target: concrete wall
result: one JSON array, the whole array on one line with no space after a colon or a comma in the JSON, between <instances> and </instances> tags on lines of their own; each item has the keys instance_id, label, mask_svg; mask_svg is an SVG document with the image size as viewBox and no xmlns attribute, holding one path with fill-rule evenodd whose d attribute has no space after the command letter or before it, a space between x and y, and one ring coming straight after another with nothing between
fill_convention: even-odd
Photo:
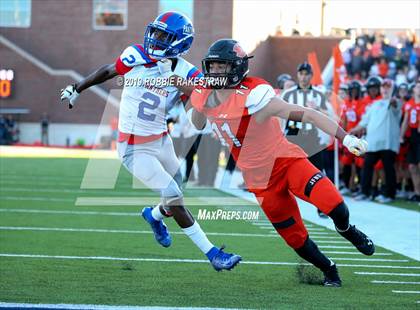
<instances>
[{"instance_id":1,"label":"concrete wall","mask_svg":"<svg viewBox=\"0 0 420 310\"><path fill-rule=\"evenodd\" d=\"M85 141L85 145L97 145L101 144L101 141L108 140L111 135L111 127L108 125L86 124L51 123L48 130L49 144L52 145L56 145L65 146L68 138L70 147L71 146L75 145L78 139L82 139ZM19 124L20 134L20 142L26 144L30 144L41 141L41 128L40 123L24 122Z\"/></svg>"}]
</instances>

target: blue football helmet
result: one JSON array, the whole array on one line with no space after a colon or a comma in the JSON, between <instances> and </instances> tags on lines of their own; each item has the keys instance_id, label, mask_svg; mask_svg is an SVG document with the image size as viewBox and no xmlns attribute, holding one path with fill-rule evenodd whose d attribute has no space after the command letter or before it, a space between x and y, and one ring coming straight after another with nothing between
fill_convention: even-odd
<instances>
[{"instance_id":1,"label":"blue football helmet","mask_svg":"<svg viewBox=\"0 0 420 310\"><path fill-rule=\"evenodd\" d=\"M191 20L183 14L176 12L167 12L160 15L151 23L147 26L144 41L144 47L147 53L151 56L158 59L167 58L172 58L187 53L192 44L194 36L194 29Z\"/></svg>"}]
</instances>

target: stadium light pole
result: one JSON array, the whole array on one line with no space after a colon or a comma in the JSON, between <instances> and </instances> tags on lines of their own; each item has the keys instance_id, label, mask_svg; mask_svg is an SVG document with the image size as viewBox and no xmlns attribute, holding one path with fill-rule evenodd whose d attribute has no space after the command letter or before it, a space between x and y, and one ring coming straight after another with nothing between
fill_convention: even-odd
<instances>
[{"instance_id":1,"label":"stadium light pole","mask_svg":"<svg viewBox=\"0 0 420 310\"><path fill-rule=\"evenodd\" d=\"M324 36L324 12L326 4L325 0L321 0L321 17L320 30L321 36Z\"/></svg>"}]
</instances>

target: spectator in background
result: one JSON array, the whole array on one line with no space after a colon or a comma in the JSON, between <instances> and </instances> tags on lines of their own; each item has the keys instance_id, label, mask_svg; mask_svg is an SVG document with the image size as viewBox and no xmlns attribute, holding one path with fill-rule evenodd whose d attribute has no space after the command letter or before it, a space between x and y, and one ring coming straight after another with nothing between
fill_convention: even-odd
<instances>
[{"instance_id":1,"label":"spectator in background","mask_svg":"<svg viewBox=\"0 0 420 310\"><path fill-rule=\"evenodd\" d=\"M401 129L400 138L401 142L404 142L407 128L409 128L410 132L409 143L408 155L407 157L409 165L409 169L413 182L415 193L409 200L416 202L420 202L420 133L420 79L419 77L413 90L413 98L408 102L408 106L406 109L403 122Z\"/></svg>"},{"instance_id":2,"label":"spectator in background","mask_svg":"<svg viewBox=\"0 0 420 310\"><path fill-rule=\"evenodd\" d=\"M6 121L3 116L3 115L0 114L0 145L4 145L7 144L6 141L7 132Z\"/></svg>"},{"instance_id":3,"label":"spectator in background","mask_svg":"<svg viewBox=\"0 0 420 310\"><path fill-rule=\"evenodd\" d=\"M41 121L41 143L48 146L49 144L49 119L47 113L44 112Z\"/></svg>"},{"instance_id":4,"label":"spectator in background","mask_svg":"<svg viewBox=\"0 0 420 310\"><path fill-rule=\"evenodd\" d=\"M367 92L366 96L363 98L362 103L358 112L361 117L364 113L365 109L373 103L373 102L382 98L380 90L382 82L382 78L375 76L373 76L368 79L365 85Z\"/></svg>"},{"instance_id":5,"label":"spectator in background","mask_svg":"<svg viewBox=\"0 0 420 310\"><path fill-rule=\"evenodd\" d=\"M407 192L410 176L407 163L407 155L409 148L409 143L408 143L411 133L410 127L408 128L403 135L403 140L400 146L399 152L397 156L397 162L396 166L397 176L397 191L396 198L407 198ZM410 100L409 87L407 83L403 83L398 86L396 96L398 99L402 101L402 107L403 119L409 111L411 105L414 100Z\"/></svg>"},{"instance_id":6,"label":"spectator in background","mask_svg":"<svg viewBox=\"0 0 420 310\"><path fill-rule=\"evenodd\" d=\"M341 118L341 122L342 126L345 130L349 132L359 124L361 116L358 112L362 103L362 92L361 90L362 86L360 82L355 80L350 82L348 86L348 94L347 98L344 102ZM343 194L347 194L356 191L356 184L355 180L356 175L360 175L360 168L356 164L356 156L344 148L342 155L340 160L343 166L342 176L344 183L344 188L339 191Z\"/></svg>"},{"instance_id":7,"label":"spectator in background","mask_svg":"<svg viewBox=\"0 0 420 310\"><path fill-rule=\"evenodd\" d=\"M6 144L9 145L10 145L17 141L17 135L16 123L12 115L7 115L5 119L5 128L6 126L5 136Z\"/></svg>"},{"instance_id":8,"label":"spectator in background","mask_svg":"<svg viewBox=\"0 0 420 310\"><path fill-rule=\"evenodd\" d=\"M388 63L385 57L384 56L379 59L378 69L379 73L379 74L382 78L386 78L387 77L389 68Z\"/></svg>"},{"instance_id":9,"label":"spectator in background","mask_svg":"<svg viewBox=\"0 0 420 310\"><path fill-rule=\"evenodd\" d=\"M296 85L296 84L292 77L288 74L282 74L277 77L277 83L278 91L279 89L278 95L280 95L285 91Z\"/></svg>"},{"instance_id":10,"label":"spectator in background","mask_svg":"<svg viewBox=\"0 0 420 310\"><path fill-rule=\"evenodd\" d=\"M352 55L351 66L351 75L360 77L363 66L364 61L361 48L358 46L356 46L353 51Z\"/></svg>"},{"instance_id":11,"label":"spectator in background","mask_svg":"<svg viewBox=\"0 0 420 310\"><path fill-rule=\"evenodd\" d=\"M385 203L390 202L395 198L396 186L395 159L399 149L400 122L401 118L401 101L391 97L393 90L393 84L392 80L387 79L382 82L381 91L383 98L374 102L366 111L357 127L352 130L352 133L359 135L366 130L366 140L368 143L368 150L365 156L365 161L362 173L362 193L355 198L358 200L364 200L368 199L371 193L371 186L374 166L380 158L383 162L385 171L385 191L383 195L379 195L376 199L378 202Z\"/></svg>"}]
</instances>

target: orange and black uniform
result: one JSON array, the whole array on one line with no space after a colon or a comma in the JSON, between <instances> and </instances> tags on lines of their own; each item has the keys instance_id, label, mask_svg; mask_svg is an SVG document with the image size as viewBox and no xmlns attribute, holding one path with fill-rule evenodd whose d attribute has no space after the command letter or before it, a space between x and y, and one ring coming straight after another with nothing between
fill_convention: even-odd
<instances>
[{"instance_id":1,"label":"orange and black uniform","mask_svg":"<svg viewBox=\"0 0 420 310\"><path fill-rule=\"evenodd\" d=\"M246 77L234 90L223 90L232 92L224 102L219 102L213 90L201 88L195 90L191 96L191 101L194 108L206 116L222 143L229 145L231 153L242 172L248 189L255 194L263 210L278 232L292 248L297 249L302 247L308 237L308 233L303 223L295 197L296 196L315 205L319 209L327 215L344 201L331 181L309 162L305 153L300 147L288 141L281 130L279 119L274 116L258 124L252 115L265 107L275 95L274 89L264 80L254 77Z\"/></svg>"}]
</instances>

